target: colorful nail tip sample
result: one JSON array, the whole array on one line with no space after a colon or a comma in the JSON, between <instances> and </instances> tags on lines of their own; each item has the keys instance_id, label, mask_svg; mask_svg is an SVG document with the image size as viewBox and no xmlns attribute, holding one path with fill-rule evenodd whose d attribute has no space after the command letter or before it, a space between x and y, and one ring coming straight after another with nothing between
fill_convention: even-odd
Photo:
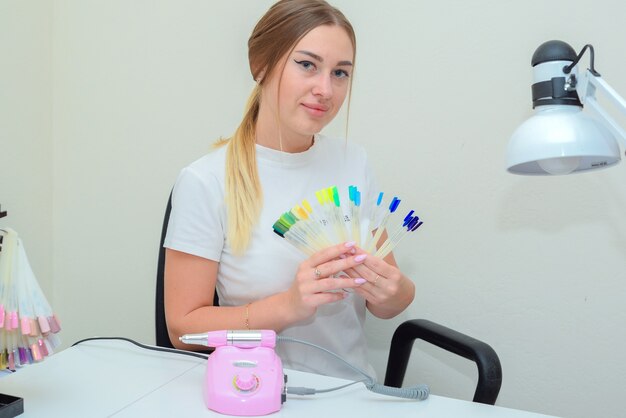
<instances>
[{"instance_id":1,"label":"colorful nail tip sample","mask_svg":"<svg viewBox=\"0 0 626 418\"><path fill-rule=\"evenodd\" d=\"M289 242L305 254L310 255L326 247L346 241L353 241L368 252L382 258L389 254L407 234L419 228L423 223L413 210L409 211L402 221L398 222L396 215L401 200L394 196L388 206L383 204L383 192L379 193L375 199L363 199L358 187L350 185L348 189L348 200L343 202L336 186L330 187L316 191L313 205L306 199L280 216L273 226L274 232ZM386 240L380 242L385 230L387 234Z\"/></svg>"},{"instance_id":2,"label":"colorful nail tip sample","mask_svg":"<svg viewBox=\"0 0 626 418\"><path fill-rule=\"evenodd\" d=\"M20 367L40 361L53 354L55 348L61 344L57 334L61 329L58 321L45 297L29 264L23 244L14 230L7 228L0 231L2 238L2 247L0 251L0 368L14 371Z\"/></svg>"}]
</instances>

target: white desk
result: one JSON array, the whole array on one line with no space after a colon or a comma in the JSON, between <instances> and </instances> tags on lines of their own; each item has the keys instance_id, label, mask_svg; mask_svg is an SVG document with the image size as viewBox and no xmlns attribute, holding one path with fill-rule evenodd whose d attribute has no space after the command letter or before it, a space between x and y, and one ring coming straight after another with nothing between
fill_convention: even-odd
<instances>
[{"instance_id":1,"label":"white desk","mask_svg":"<svg viewBox=\"0 0 626 418\"><path fill-rule=\"evenodd\" d=\"M37 364L26 366L10 376L0 378L0 392L24 398L24 414L19 418L64 417L196 417L223 416L207 409L203 401L202 390L205 367L205 360L180 355L145 350L123 341L103 340L86 342L58 353ZM548 416L523 411L491 406L432 395L424 402L388 397L370 392L361 384L334 392L306 397L290 395L280 411L274 417L381 417L398 416L447 417L536 418ZM288 386L302 386L325 388L345 383L343 380L289 370L285 370L289 377Z\"/></svg>"}]
</instances>

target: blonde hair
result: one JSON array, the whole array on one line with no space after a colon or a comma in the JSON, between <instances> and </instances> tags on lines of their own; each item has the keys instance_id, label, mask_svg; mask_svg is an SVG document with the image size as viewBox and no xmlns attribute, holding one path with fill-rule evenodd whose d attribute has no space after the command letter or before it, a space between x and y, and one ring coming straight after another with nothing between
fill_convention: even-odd
<instances>
[{"instance_id":1,"label":"blonde hair","mask_svg":"<svg viewBox=\"0 0 626 418\"><path fill-rule=\"evenodd\" d=\"M225 197L228 217L228 230L227 237L235 254L242 254L248 246L252 231L259 218L263 202L263 194L258 174L256 159L256 124L259 112L263 84L273 73L282 57L291 51L297 43L311 30L322 25L336 25L345 29L352 42L354 50L356 50L356 39L352 26L341 12L322 0L283 0L274 4L256 25L248 41L248 54L250 68L253 78L257 83L248 100L241 123L231 138L219 141L214 145L219 146L227 144Z\"/></svg>"}]
</instances>

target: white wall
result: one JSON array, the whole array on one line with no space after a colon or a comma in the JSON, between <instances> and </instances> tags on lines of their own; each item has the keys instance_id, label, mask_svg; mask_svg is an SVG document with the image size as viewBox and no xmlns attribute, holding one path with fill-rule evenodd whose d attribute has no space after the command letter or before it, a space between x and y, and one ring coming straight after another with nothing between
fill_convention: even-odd
<instances>
[{"instance_id":1,"label":"white wall","mask_svg":"<svg viewBox=\"0 0 626 418\"><path fill-rule=\"evenodd\" d=\"M44 291L51 296L53 292L53 251L52 221L53 217L52 142L51 114L52 98L51 64L52 44L52 4L44 0L36 1L0 0L0 204L9 216L0 220L0 228L10 227L17 231L26 248L30 263Z\"/></svg>"},{"instance_id":2,"label":"white wall","mask_svg":"<svg viewBox=\"0 0 626 418\"><path fill-rule=\"evenodd\" d=\"M428 2L335 0L358 31L358 52L350 124L350 139L364 144L372 156L382 185L416 208L427 223L416 236L406 240L397 251L398 261L419 288L415 303L400 317L390 321L370 320L368 331L374 363L382 375L393 327L409 317L429 318L488 342L499 354L505 374L499 405L570 417L625 416L620 389L626 369L619 349L625 345L623 300L626 296L626 194L624 165L598 173L550 178L529 178L506 174L503 156L510 133L530 114L531 55L541 42L561 38L579 50L587 42L596 47L596 67L613 87L626 96L624 4L622 0L603 0L593 3L533 0L512 2L482 0ZM10 65L11 87L1 92L0 112L10 123L0 125L2 148L20 155L7 164L12 171L28 168L29 176L1 177L0 202L27 235L27 249L38 274L48 284L49 295L62 322L65 345L90 335L122 335L153 343L153 306L157 248L165 201L179 168L203 154L215 138L233 133L252 83L247 69L246 40L255 22L273 1L82 1L26 2L2 0L0 11L20 15L36 29L29 30L0 13L0 43L12 45ZM405 383L428 382L435 393L470 399L476 374L471 364L417 343ZM328 131L343 134L343 121L337 121ZM31 103L19 107L14 104L27 99Z\"/></svg>"}]
</instances>

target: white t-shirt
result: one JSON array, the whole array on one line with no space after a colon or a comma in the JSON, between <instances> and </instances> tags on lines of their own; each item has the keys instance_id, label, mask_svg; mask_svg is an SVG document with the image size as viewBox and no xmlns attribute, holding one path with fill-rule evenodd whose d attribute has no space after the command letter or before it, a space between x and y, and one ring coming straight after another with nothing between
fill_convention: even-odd
<instances>
[{"instance_id":1,"label":"white t-shirt","mask_svg":"<svg viewBox=\"0 0 626 418\"><path fill-rule=\"evenodd\" d=\"M253 231L248 249L240 257L234 254L227 238L227 217L225 200L225 146L206 155L182 170L173 189L172 210L164 246L173 249L219 262L217 289L221 306L239 306L287 290L293 282L297 268L306 256L274 232L272 226L281 215L303 200L314 201L316 191L336 185L342 200L341 206L346 208L348 200L348 186L355 185L361 192L361 202L374 199L377 194L364 149L351 142L317 135L311 148L301 153L286 153L256 145L258 171L263 192L263 205L259 222ZM373 368L368 364L366 343L363 329L366 311L365 300L352 292L342 301L320 307L315 316L282 330L281 335L302 339L317 344L338 354L353 364L373 374ZM300 370L353 379L362 377L321 351L300 344L282 343L276 347L285 367Z\"/></svg>"}]
</instances>

